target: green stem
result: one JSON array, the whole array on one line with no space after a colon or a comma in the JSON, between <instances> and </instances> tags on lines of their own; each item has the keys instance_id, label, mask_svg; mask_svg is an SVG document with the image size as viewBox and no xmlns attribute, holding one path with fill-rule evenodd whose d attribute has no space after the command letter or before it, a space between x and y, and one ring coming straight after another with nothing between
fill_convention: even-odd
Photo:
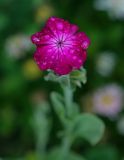
<instances>
[{"instance_id":1,"label":"green stem","mask_svg":"<svg viewBox=\"0 0 124 160\"><path fill-rule=\"evenodd\" d=\"M68 74L66 77L66 81L67 83L62 85L63 92L64 96L65 108L67 112L67 117L69 121L69 117L70 118L72 114L73 98L73 91L71 87L70 78ZM62 141L62 159L60 160L64 160L67 159L69 154L72 142L71 141L71 133L72 129L70 125L72 124L69 124L65 126L64 131L65 134Z\"/></svg>"},{"instance_id":2,"label":"green stem","mask_svg":"<svg viewBox=\"0 0 124 160\"><path fill-rule=\"evenodd\" d=\"M64 96L65 103L65 107L67 111L67 116L70 117L72 113L72 109L73 97L73 92L71 87L70 78L68 74L67 79L67 84L66 85L62 85Z\"/></svg>"},{"instance_id":3,"label":"green stem","mask_svg":"<svg viewBox=\"0 0 124 160\"><path fill-rule=\"evenodd\" d=\"M36 150L37 156L39 160L41 159L41 157L45 156L45 155L46 149L45 151L46 147L46 143L44 142L43 141L41 137L42 136L38 134L37 137ZM41 142L41 140L42 140L42 141Z\"/></svg>"},{"instance_id":4,"label":"green stem","mask_svg":"<svg viewBox=\"0 0 124 160\"><path fill-rule=\"evenodd\" d=\"M67 136L65 136L62 141L62 149L61 147L62 151L61 149L62 153L61 160L63 160L67 159L70 151L71 143L70 138Z\"/></svg>"}]
</instances>

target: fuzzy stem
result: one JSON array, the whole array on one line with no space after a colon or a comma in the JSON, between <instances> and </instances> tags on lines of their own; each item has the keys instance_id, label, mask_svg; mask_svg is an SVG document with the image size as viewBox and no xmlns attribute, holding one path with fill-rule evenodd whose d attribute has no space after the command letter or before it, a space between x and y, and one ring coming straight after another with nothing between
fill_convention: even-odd
<instances>
[{"instance_id":1,"label":"fuzzy stem","mask_svg":"<svg viewBox=\"0 0 124 160\"><path fill-rule=\"evenodd\" d=\"M63 93L64 93L65 107L67 111L67 116L70 117L72 113L72 109L73 97L73 92L71 86L70 79L69 75L65 78L67 78L67 84L66 85L62 85Z\"/></svg>"},{"instance_id":2,"label":"fuzzy stem","mask_svg":"<svg viewBox=\"0 0 124 160\"><path fill-rule=\"evenodd\" d=\"M64 136L66 137L63 137L61 150L62 152L61 160L63 160L67 159L70 151L71 143L70 138L68 136Z\"/></svg>"},{"instance_id":3,"label":"fuzzy stem","mask_svg":"<svg viewBox=\"0 0 124 160\"><path fill-rule=\"evenodd\" d=\"M65 108L67 112L67 117L69 121L69 118L71 118L73 106L73 91L71 87L70 78L68 74L66 77L66 79L67 83L62 85L63 93L64 94ZM65 126L64 131L65 134L62 141L62 147L61 145L62 149L62 159L60 160L64 160L67 159L69 154L72 142L71 141L71 134L72 128L71 130L71 125L68 124L68 126Z\"/></svg>"}]
</instances>

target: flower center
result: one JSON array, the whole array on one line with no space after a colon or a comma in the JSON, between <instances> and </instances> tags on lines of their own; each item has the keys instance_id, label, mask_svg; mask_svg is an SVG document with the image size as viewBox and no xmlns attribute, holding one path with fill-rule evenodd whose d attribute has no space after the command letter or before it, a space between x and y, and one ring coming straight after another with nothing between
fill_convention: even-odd
<instances>
[{"instance_id":1,"label":"flower center","mask_svg":"<svg viewBox=\"0 0 124 160\"><path fill-rule=\"evenodd\" d=\"M60 39L57 43L57 46L58 48L63 46L64 44L65 43L61 40Z\"/></svg>"},{"instance_id":2,"label":"flower center","mask_svg":"<svg viewBox=\"0 0 124 160\"><path fill-rule=\"evenodd\" d=\"M112 104L113 100L113 97L112 97L108 95L104 96L102 98L102 103L108 106Z\"/></svg>"}]
</instances>

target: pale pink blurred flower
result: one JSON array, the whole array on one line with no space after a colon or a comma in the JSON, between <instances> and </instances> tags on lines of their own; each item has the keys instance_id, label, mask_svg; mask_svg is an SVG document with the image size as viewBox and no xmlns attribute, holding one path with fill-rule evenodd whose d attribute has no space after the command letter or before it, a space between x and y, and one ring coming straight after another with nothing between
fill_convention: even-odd
<instances>
[{"instance_id":1,"label":"pale pink blurred flower","mask_svg":"<svg viewBox=\"0 0 124 160\"><path fill-rule=\"evenodd\" d=\"M93 96L93 110L94 112L107 117L112 118L117 117L118 113L122 110L123 100L123 91L121 87L115 84L111 84L106 86L105 86L102 88L97 89L94 93Z\"/></svg>"}]
</instances>

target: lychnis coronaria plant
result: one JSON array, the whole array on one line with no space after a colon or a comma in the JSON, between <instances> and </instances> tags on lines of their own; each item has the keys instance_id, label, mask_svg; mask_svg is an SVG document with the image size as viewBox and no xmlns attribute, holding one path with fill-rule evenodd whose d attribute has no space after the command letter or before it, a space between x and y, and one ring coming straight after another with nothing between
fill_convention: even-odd
<instances>
[{"instance_id":1,"label":"lychnis coronaria plant","mask_svg":"<svg viewBox=\"0 0 124 160\"><path fill-rule=\"evenodd\" d=\"M85 61L87 57L87 50L90 44L90 40L88 36L83 32L78 32L79 29L77 25L69 23L69 22L63 19L55 17L50 17L47 21L45 25L42 30L32 35L31 40L36 46L36 50L34 54L34 58L37 64L41 70L47 70L47 75L45 76L45 80L50 80L60 84L61 89L62 88L63 93L62 95L58 93L54 92L51 93L51 100L53 108L59 119L62 125L62 130L56 133L56 135L59 135L60 145L54 146L50 149L47 148L48 141L48 137L51 138L53 137L48 136L50 131L51 125L50 120L47 115L49 111L49 105L44 103L41 107L41 118L42 122L41 125L37 125L36 131L40 127L40 133L36 135L39 137L38 142L37 148L39 159L50 160L62 160L66 159L71 160L84 160L85 158L79 155L75 152L71 150L72 144L73 146L78 138L81 142L86 141L94 145L100 140L104 131L104 125L100 119L93 115L88 113L80 113L79 106L73 100L73 94L76 88L77 87L81 87L82 83L86 83L86 71L83 67ZM37 120L37 116L35 116L36 121ZM38 109L38 115L40 112Z\"/></svg>"}]
</instances>

